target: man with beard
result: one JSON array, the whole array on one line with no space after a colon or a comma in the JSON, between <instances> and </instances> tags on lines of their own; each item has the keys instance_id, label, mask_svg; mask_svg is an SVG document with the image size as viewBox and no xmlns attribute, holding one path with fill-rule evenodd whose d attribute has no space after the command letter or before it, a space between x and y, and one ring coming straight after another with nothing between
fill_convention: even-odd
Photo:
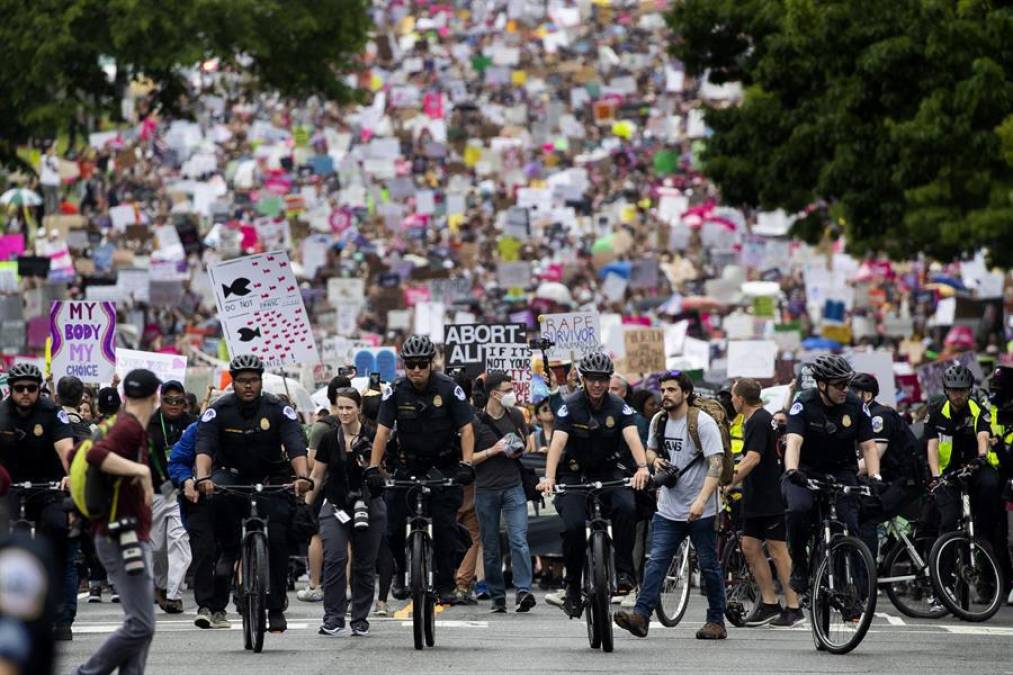
<instances>
[{"instance_id":1,"label":"man with beard","mask_svg":"<svg viewBox=\"0 0 1013 675\"><path fill-rule=\"evenodd\" d=\"M175 494L167 489L168 495L160 490L155 494L152 506L153 521L151 534L156 600L164 612L174 614L181 613L183 609L181 593L185 575L191 561L191 552L188 536L181 519L180 508ZM169 482L168 463L171 449L194 420L187 411L185 389L179 381L171 380L161 385L161 404L149 421L148 432L151 446L150 465L153 481L159 487Z\"/></svg>"}]
</instances>

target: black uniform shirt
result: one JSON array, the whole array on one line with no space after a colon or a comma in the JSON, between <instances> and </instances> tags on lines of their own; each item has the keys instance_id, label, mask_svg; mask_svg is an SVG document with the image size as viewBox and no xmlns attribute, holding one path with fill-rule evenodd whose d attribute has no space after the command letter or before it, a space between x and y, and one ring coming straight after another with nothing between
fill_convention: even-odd
<instances>
[{"instance_id":1,"label":"black uniform shirt","mask_svg":"<svg viewBox=\"0 0 1013 675\"><path fill-rule=\"evenodd\" d=\"M27 417L20 417L10 397L0 402L0 461L10 474L13 481L59 481L65 474L60 458L54 447L55 443L64 439L73 439L73 432L68 415L64 410L48 399L40 399Z\"/></svg>"},{"instance_id":2,"label":"black uniform shirt","mask_svg":"<svg viewBox=\"0 0 1013 675\"><path fill-rule=\"evenodd\" d=\"M564 472L574 473L585 472L597 472L614 469L624 449L623 430L629 427L636 427L635 411L619 397L607 391L599 409L593 409L584 391L579 391L565 398L564 403L556 413L556 430L566 433L568 437L560 468ZM630 470L634 467L625 467Z\"/></svg>"},{"instance_id":3,"label":"black uniform shirt","mask_svg":"<svg viewBox=\"0 0 1013 675\"><path fill-rule=\"evenodd\" d=\"M406 455L433 457L445 454L454 447L457 431L474 419L474 412L463 389L449 377L441 373L432 373L426 386L421 392L406 378L399 378L383 395L377 418L377 423L393 430L396 424L399 450Z\"/></svg>"},{"instance_id":4,"label":"black uniform shirt","mask_svg":"<svg viewBox=\"0 0 1013 675\"><path fill-rule=\"evenodd\" d=\"M950 419L943 416L942 409L949 403L945 399L930 408L926 429L927 433L935 434L937 438L947 436L952 438L953 447L948 465L950 467L957 467L974 460L978 454L977 434L981 432L990 432L990 413L987 407L982 406L976 425L970 409L970 403L958 412L952 404L949 405Z\"/></svg>"},{"instance_id":5,"label":"black uniform shirt","mask_svg":"<svg viewBox=\"0 0 1013 675\"><path fill-rule=\"evenodd\" d=\"M857 445L873 439L874 435L868 410L856 396L849 392L844 402L833 406L824 405L817 389L808 389L801 393L789 411L787 426L787 432L802 435L804 439L799 464L801 468L823 473L846 469L857 469Z\"/></svg>"}]
</instances>

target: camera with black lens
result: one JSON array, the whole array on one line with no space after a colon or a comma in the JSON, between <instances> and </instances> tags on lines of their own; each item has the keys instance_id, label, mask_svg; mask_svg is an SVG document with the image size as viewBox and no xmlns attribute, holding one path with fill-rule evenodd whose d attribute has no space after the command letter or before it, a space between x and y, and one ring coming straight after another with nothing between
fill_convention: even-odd
<instances>
[{"instance_id":1,"label":"camera with black lens","mask_svg":"<svg viewBox=\"0 0 1013 675\"><path fill-rule=\"evenodd\" d=\"M653 481L657 487L672 488L677 484L680 474L679 468L662 459L660 467L655 470Z\"/></svg>"},{"instance_id":2,"label":"camera with black lens","mask_svg":"<svg viewBox=\"0 0 1013 675\"><path fill-rule=\"evenodd\" d=\"M545 352L551 349L556 343L552 340L545 337L537 339L533 339L529 341L529 346L531 350Z\"/></svg>"},{"instance_id":3,"label":"camera with black lens","mask_svg":"<svg viewBox=\"0 0 1013 675\"><path fill-rule=\"evenodd\" d=\"M522 454L526 445L523 439L517 434L513 432L509 432L502 437L506 444L505 453L509 458L515 458Z\"/></svg>"},{"instance_id":4,"label":"camera with black lens","mask_svg":"<svg viewBox=\"0 0 1013 675\"><path fill-rule=\"evenodd\" d=\"M349 496L353 499L352 518L352 525L355 530L365 530L369 528L370 515L367 496L362 492L352 492Z\"/></svg>"},{"instance_id":5,"label":"camera with black lens","mask_svg":"<svg viewBox=\"0 0 1013 675\"><path fill-rule=\"evenodd\" d=\"M109 523L108 530L110 537L115 538L118 542L125 571L130 575L135 576L143 573L145 566L142 548L136 531L138 523L136 518L130 517L125 517Z\"/></svg>"}]
</instances>

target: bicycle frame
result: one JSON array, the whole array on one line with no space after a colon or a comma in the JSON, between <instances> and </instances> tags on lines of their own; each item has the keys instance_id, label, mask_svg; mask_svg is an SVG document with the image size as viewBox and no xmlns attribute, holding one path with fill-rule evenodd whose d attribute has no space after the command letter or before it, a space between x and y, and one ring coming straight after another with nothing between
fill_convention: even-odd
<instances>
[{"instance_id":1,"label":"bicycle frame","mask_svg":"<svg viewBox=\"0 0 1013 675\"><path fill-rule=\"evenodd\" d=\"M842 485L833 480L827 482L810 479L807 485L808 489L816 493L816 507L821 526L821 536L816 538L816 543L809 557L809 576L811 580L818 566L818 561L827 557L834 535L834 525L838 526L841 533L845 535L850 534L846 524L839 519L837 513L837 498L839 494L846 495L861 495L868 496L872 493L868 487ZM835 574L832 568L827 580L831 591L835 590Z\"/></svg>"},{"instance_id":2,"label":"bicycle frame","mask_svg":"<svg viewBox=\"0 0 1013 675\"><path fill-rule=\"evenodd\" d=\"M30 497L43 494L47 492L60 492L60 482L35 482L25 481L18 483L12 483L9 488L16 493L19 505L17 519L11 520L9 526L10 533L21 532L27 532L30 538L35 539L36 535L36 521L28 520L26 512L26 503Z\"/></svg>"},{"instance_id":3,"label":"bicycle frame","mask_svg":"<svg viewBox=\"0 0 1013 675\"><path fill-rule=\"evenodd\" d=\"M929 577L928 567L927 563L920 554L907 534L897 527L894 520L889 520L886 525L888 537L902 542L910 555L912 560L921 572L920 576ZM893 577L878 577L878 585L884 585L906 581L913 581L919 576L918 574L912 574Z\"/></svg>"}]
</instances>

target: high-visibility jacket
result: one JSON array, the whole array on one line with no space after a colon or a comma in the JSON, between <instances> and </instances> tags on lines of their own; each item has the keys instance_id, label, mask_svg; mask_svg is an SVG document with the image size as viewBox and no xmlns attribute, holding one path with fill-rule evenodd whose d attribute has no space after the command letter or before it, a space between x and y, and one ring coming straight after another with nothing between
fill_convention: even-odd
<instances>
[{"instance_id":1,"label":"high-visibility jacket","mask_svg":"<svg viewBox=\"0 0 1013 675\"><path fill-rule=\"evenodd\" d=\"M744 417L740 412L732 421L729 428L731 443L731 448L733 455L737 461L742 454L744 443Z\"/></svg>"},{"instance_id":2,"label":"high-visibility jacket","mask_svg":"<svg viewBox=\"0 0 1013 675\"><path fill-rule=\"evenodd\" d=\"M950 462L953 446L953 437L948 435L940 435L940 439L938 449L940 471L944 471ZM983 410L979 404L971 398L968 403L972 417L972 428L977 429L978 421ZM987 455L987 460L993 467L997 467L999 463L999 459L994 450L990 448ZM947 399L940 411L943 417L948 420L952 419L950 402ZM992 426L992 431L995 432L995 422L993 415Z\"/></svg>"}]
</instances>

